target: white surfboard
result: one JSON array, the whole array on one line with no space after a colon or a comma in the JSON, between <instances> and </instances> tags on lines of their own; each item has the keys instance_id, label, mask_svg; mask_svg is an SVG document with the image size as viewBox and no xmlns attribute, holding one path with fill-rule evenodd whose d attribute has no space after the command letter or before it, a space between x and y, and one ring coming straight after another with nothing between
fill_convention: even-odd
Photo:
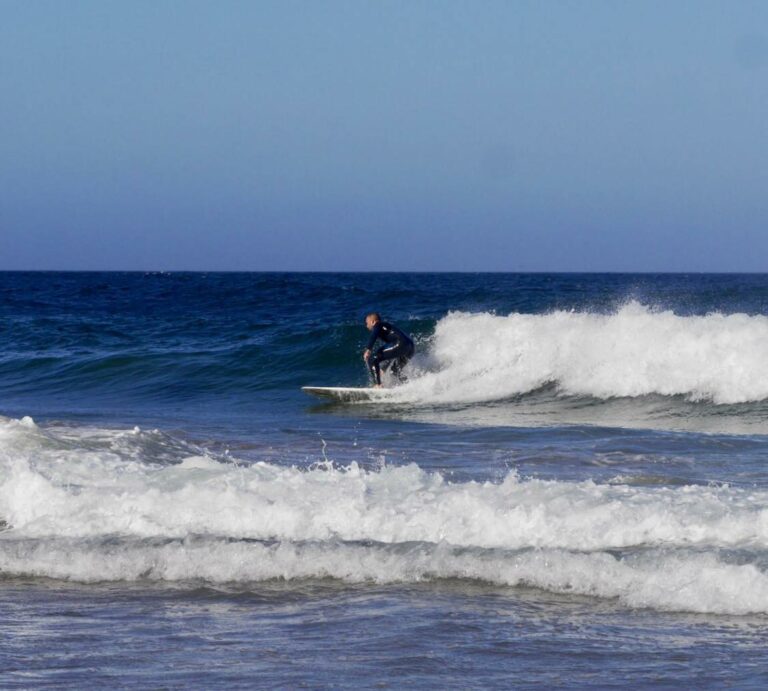
<instances>
[{"instance_id":1,"label":"white surfboard","mask_svg":"<svg viewBox=\"0 0 768 691\"><path fill-rule=\"evenodd\" d=\"M302 389L305 393L319 397L339 401L368 401L378 399L386 395L387 390L368 387L326 387L304 386Z\"/></svg>"}]
</instances>

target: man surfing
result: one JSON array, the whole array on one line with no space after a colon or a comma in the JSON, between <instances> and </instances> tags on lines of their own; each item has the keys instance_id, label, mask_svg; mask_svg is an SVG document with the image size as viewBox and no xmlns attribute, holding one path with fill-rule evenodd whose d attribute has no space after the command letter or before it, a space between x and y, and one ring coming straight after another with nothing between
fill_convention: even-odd
<instances>
[{"instance_id":1,"label":"man surfing","mask_svg":"<svg viewBox=\"0 0 768 691\"><path fill-rule=\"evenodd\" d=\"M367 328L371 333L367 346L363 353L363 359L368 367L372 376L375 388L381 388L381 362L385 370L389 365L392 372L398 380L403 381L402 369L415 352L414 344L410 337L393 325L382 320L379 313L373 312L365 316L365 323ZM385 343L373 354L373 347L379 338Z\"/></svg>"}]
</instances>

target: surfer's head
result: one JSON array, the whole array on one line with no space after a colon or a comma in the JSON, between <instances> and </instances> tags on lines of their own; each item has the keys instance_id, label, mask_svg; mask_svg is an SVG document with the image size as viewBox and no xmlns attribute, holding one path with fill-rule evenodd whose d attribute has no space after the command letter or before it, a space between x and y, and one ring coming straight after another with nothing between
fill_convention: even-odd
<instances>
[{"instance_id":1,"label":"surfer's head","mask_svg":"<svg viewBox=\"0 0 768 691\"><path fill-rule=\"evenodd\" d=\"M371 312L365 317L365 321L366 327L371 331L377 323L381 321L381 317L379 313L375 312Z\"/></svg>"}]
</instances>

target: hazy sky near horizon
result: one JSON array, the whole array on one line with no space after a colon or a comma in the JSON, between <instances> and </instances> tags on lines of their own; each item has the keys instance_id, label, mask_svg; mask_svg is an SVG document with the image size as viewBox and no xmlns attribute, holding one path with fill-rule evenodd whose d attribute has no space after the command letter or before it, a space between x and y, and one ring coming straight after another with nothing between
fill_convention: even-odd
<instances>
[{"instance_id":1,"label":"hazy sky near horizon","mask_svg":"<svg viewBox=\"0 0 768 691\"><path fill-rule=\"evenodd\" d=\"M768 2L688 0L665 1L337 1L0 0L0 269L658 271L765 271L768 263Z\"/></svg>"}]
</instances>

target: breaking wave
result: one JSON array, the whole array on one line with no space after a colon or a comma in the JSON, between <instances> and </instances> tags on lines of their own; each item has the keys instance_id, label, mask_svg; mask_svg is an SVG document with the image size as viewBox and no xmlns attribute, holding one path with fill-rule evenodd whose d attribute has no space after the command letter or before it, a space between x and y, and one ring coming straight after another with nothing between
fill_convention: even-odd
<instances>
[{"instance_id":1,"label":"breaking wave","mask_svg":"<svg viewBox=\"0 0 768 691\"><path fill-rule=\"evenodd\" d=\"M737 614L768 613L768 491L720 486L641 487L628 485L522 479L512 472L498 482L453 482L413 465L366 470L354 463L343 468L324 461L305 469L264 462L242 464L158 433L130 430L42 428L27 418L0 422L0 516L8 526L0 534L0 571L7 577L30 575L90 582L146 579L168 581L251 582L275 579L335 578L346 582L408 583L442 579L471 579L499 586L531 586L551 591L614 598L631 607Z\"/></svg>"},{"instance_id":2,"label":"breaking wave","mask_svg":"<svg viewBox=\"0 0 768 691\"><path fill-rule=\"evenodd\" d=\"M614 313L556 311L544 314L511 314L505 317L489 313L451 312L437 323L426 357L421 359L421 374L392 394L393 400L417 403L472 403L502 400L553 386L559 394L601 399L662 395L721 404L735 404L768 400L768 377L764 376L768 355L768 316L714 313L703 316L680 316L671 311L658 311L633 301Z\"/></svg>"}]
</instances>

